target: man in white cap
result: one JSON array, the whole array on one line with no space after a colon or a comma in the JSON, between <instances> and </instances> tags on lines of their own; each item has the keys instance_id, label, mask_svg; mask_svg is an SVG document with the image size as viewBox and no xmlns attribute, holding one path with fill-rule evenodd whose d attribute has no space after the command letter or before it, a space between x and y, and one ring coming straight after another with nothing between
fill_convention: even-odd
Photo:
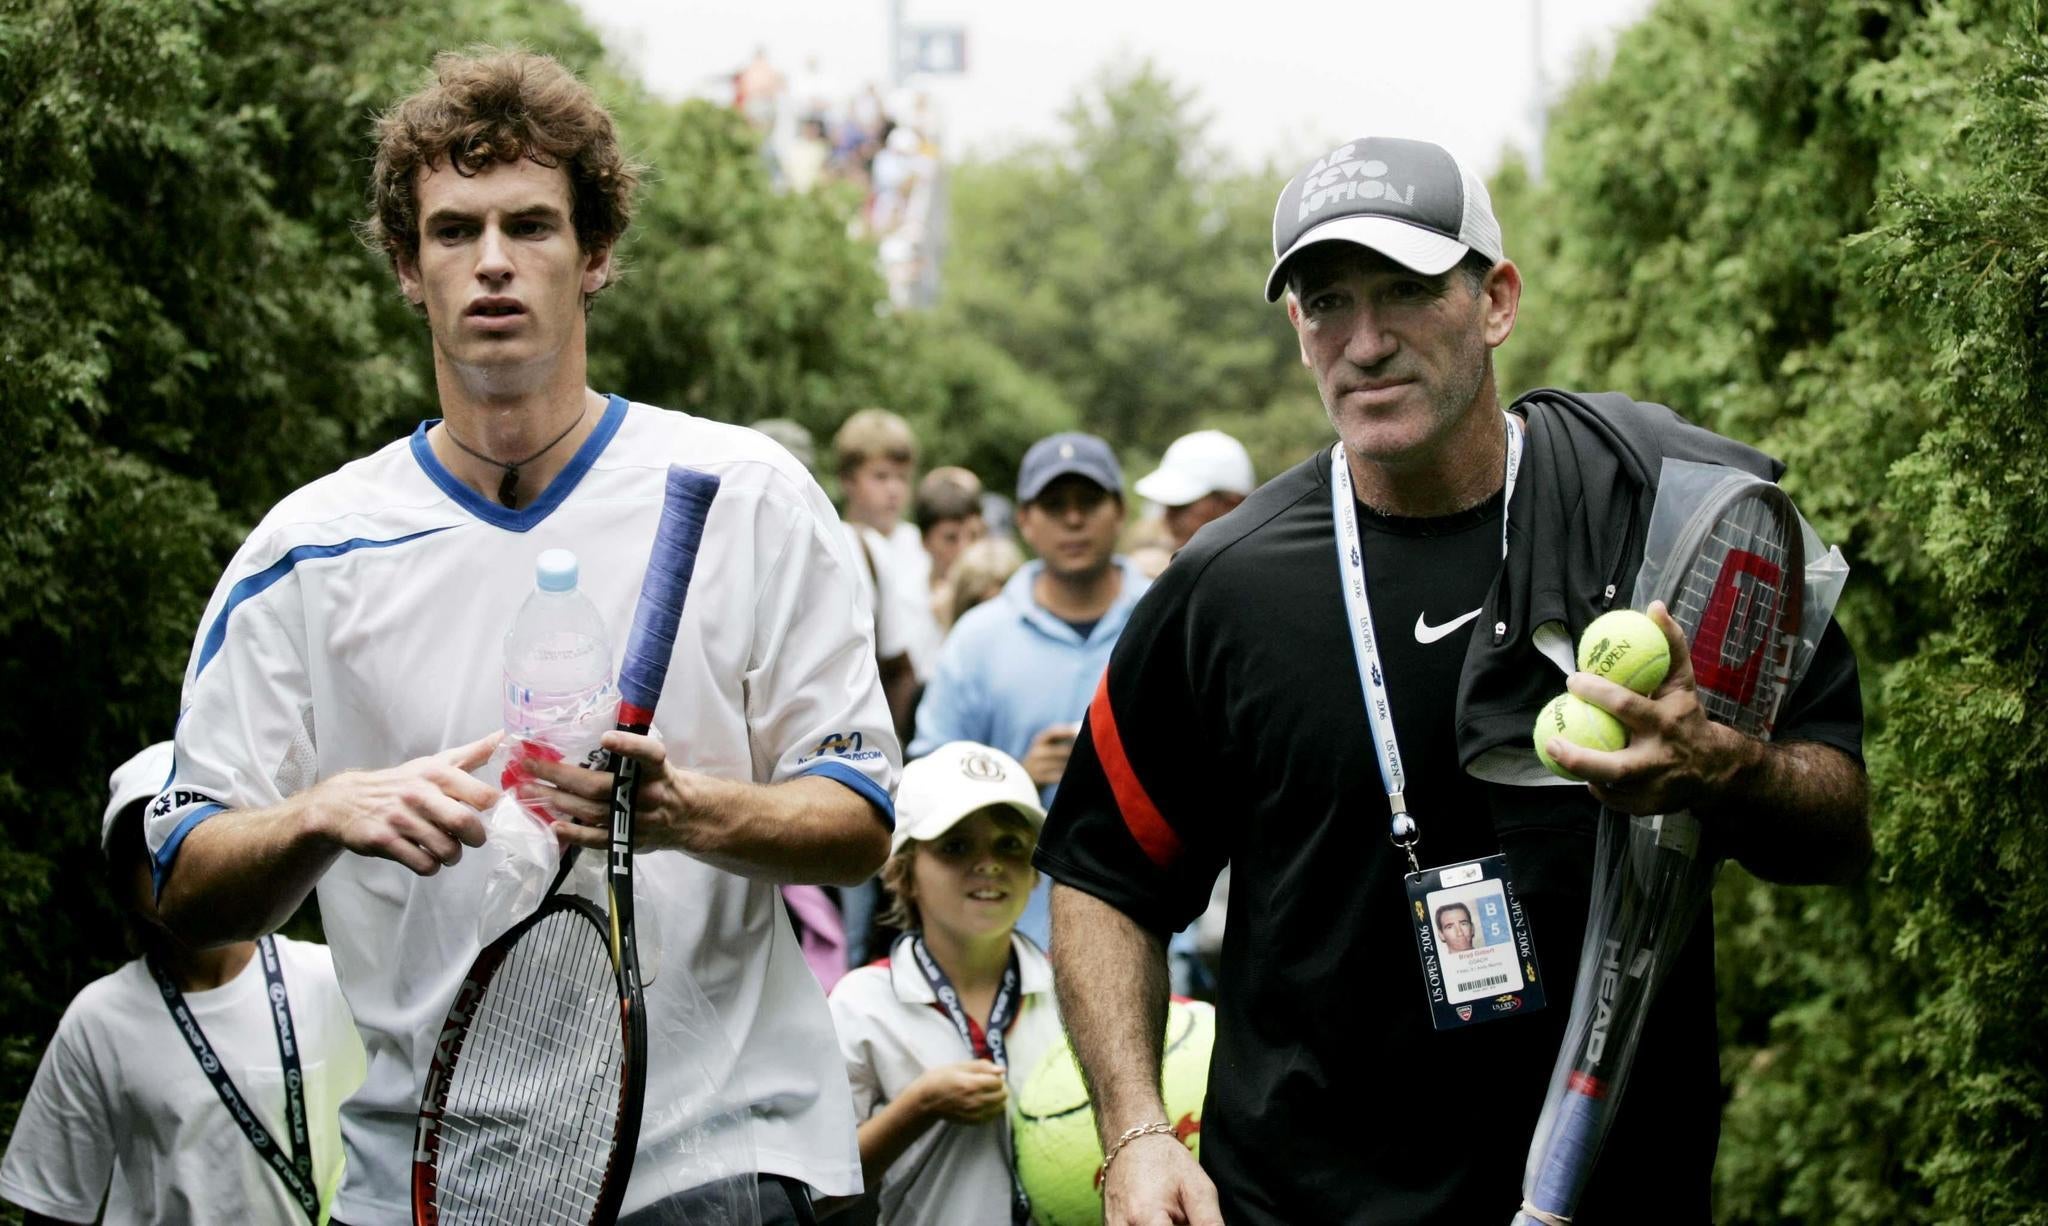
<instances>
[{"instance_id":1,"label":"man in white cap","mask_svg":"<svg viewBox=\"0 0 2048 1226\"><path fill-rule=\"evenodd\" d=\"M108 885L140 957L89 985L72 1001L46 1051L0 1167L0 1197L26 1210L28 1222L316 1222L331 1199L342 1172L338 1104L362 1082L365 1055L324 946L274 936L198 950L165 931L157 916L141 813L172 773L172 745L163 741L136 754L113 773L102 828ZM239 1120L235 1102L252 1114Z\"/></svg>"},{"instance_id":2,"label":"man in white cap","mask_svg":"<svg viewBox=\"0 0 2048 1226\"><path fill-rule=\"evenodd\" d=\"M1619 753L1546 746L1591 787L1550 778L1535 758L1528 728L1570 674L1569 645L1596 615L1627 600L1664 458L1719 462L1775 478L1783 465L1620 394L1533 393L1503 411L1490 355L1513 331L1521 289L1481 179L1447 150L1425 142L1371 136L1329 151L1286 185L1275 210L1268 299L1286 296L1288 316L1340 442L1269 482L1182 552L1135 610L1107 668L1044 828L1037 862L1054 880L1054 954L1062 1016L1091 1086L1108 1159L1103 1188L1109 1226L1178 1221L1196 1226L1505 1221L1515 1213L1528 1148L1570 1010L1602 805L1631 814L1696 811L1715 849L1780 882L1843 880L1859 874L1869 855L1855 658L1831 629L1768 744L1706 721L1683 665L1650 697L1577 673L1569 689L1620 717L1634 739ZM1711 930L1702 925L1672 964L1577 1222L1706 1223L1720 1107ZM1199 916L1225 863L1233 875L1199 1169L1166 1123L1158 1090L1165 937ZM1447 973L1431 952L1429 891L1456 890L1435 903L1499 897L1531 956L1504 979ZM1676 661L1690 652L1669 618L1662 622ZM1452 1119L1462 1143L1439 1143Z\"/></svg>"},{"instance_id":3,"label":"man in white cap","mask_svg":"<svg viewBox=\"0 0 2048 1226\"><path fill-rule=\"evenodd\" d=\"M1138 495L1161 507L1174 551L1184 548L1199 528L1223 516L1243 502L1256 485L1251 457L1240 442L1220 430L1202 430L1179 437L1169 446L1156 470L1134 483Z\"/></svg>"}]
</instances>

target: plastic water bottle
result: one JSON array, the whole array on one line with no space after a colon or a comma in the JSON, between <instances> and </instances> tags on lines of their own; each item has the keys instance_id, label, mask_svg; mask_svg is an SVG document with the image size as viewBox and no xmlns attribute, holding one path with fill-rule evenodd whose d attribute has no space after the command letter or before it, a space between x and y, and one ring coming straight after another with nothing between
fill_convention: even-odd
<instances>
[{"instance_id":1,"label":"plastic water bottle","mask_svg":"<svg viewBox=\"0 0 2048 1226\"><path fill-rule=\"evenodd\" d=\"M543 552L536 561L536 588L522 603L504 640L504 723L510 752L499 784L509 792L532 780L520 764L521 758L538 758L594 768L602 761L601 736L615 725L619 698L612 671L612 655L603 618L588 597L578 588L578 561L572 551L556 549ZM521 798L528 812L547 821L556 816L543 801Z\"/></svg>"}]
</instances>

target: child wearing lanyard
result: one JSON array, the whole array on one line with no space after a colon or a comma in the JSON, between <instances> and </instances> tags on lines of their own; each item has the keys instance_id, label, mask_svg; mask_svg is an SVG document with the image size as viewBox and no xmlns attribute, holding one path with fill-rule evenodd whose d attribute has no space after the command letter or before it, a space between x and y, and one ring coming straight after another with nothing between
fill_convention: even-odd
<instances>
[{"instance_id":1,"label":"child wearing lanyard","mask_svg":"<svg viewBox=\"0 0 2048 1226\"><path fill-rule=\"evenodd\" d=\"M323 1221L343 1170L337 1109L364 1079L365 1055L325 946L276 937L197 950L170 936L157 919L141 812L172 775L172 745L165 741L143 750L113 772L101 833L110 893L124 909L131 942L143 956L85 987L67 1009L41 1061L0 1166L0 1196L36 1222L304 1224Z\"/></svg>"},{"instance_id":2,"label":"child wearing lanyard","mask_svg":"<svg viewBox=\"0 0 2048 1226\"><path fill-rule=\"evenodd\" d=\"M939 1226L1029 1221L1029 1206L1015 1180L1005 1107L1060 1035L1050 967L1043 950L1013 931L1038 876L1030 861L1045 814L1023 766L1003 752L971 742L951 742L906 767L898 793L892 856L880 872L896 925L905 929L886 958L846 975L829 998L854 1094L863 1176L884 1226Z\"/></svg>"}]
</instances>

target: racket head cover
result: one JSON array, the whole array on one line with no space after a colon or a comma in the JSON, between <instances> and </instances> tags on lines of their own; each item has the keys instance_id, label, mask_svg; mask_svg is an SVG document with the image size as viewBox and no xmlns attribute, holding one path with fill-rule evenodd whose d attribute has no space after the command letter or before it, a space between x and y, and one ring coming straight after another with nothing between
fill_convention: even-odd
<instances>
[{"instance_id":1,"label":"racket head cover","mask_svg":"<svg viewBox=\"0 0 2048 1226\"><path fill-rule=\"evenodd\" d=\"M1696 690L1709 718L1753 736L1768 737L1778 710L1793 682L1791 672L1803 615L1804 551L1800 520L1787 494L1772 482L1732 472L1686 523L1658 594L1688 640Z\"/></svg>"}]
</instances>

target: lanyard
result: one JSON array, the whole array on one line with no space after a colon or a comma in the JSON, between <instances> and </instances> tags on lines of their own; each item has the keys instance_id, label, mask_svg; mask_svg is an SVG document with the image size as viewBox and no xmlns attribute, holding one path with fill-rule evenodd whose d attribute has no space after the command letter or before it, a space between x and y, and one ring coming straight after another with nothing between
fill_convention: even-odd
<instances>
[{"instance_id":1,"label":"lanyard","mask_svg":"<svg viewBox=\"0 0 2048 1226\"><path fill-rule=\"evenodd\" d=\"M1389 695L1367 595L1367 580L1350 473L1341 440L1331 452L1331 482L1336 545L1354 652L1379 769L1391 812L1390 839L1405 852L1414 871L1420 871L1415 849L1419 841L1419 826L1405 805L1405 777L1392 718ZM1502 557L1507 550L1507 516L1521 459L1522 424L1513 414L1503 413L1506 457L1502 520Z\"/></svg>"},{"instance_id":2,"label":"lanyard","mask_svg":"<svg viewBox=\"0 0 2048 1226\"><path fill-rule=\"evenodd\" d=\"M319 1195L313 1175L301 1063L281 967L272 937L265 936L257 941L284 1078L287 1122L291 1131L292 1154L285 1154L241 1095L214 1052L180 990L153 958L145 960L175 1022L202 1070L240 1128L312 1222L319 1218Z\"/></svg>"},{"instance_id":3,"label":"lanyard","mask_svg":"<svg viewBox=\"0 0 2048 1226\"><path fill-rule=\"evenodd\" d=\"M1008 1067L1005 1032L1016 1016L1022 996L1019 960L1014 947L991 1007L984 1033L991 1060L1007 1075ZM928 948L921 935L913 934L910 939L913 956L940 1004L971 1053L975 1052L971 1023L961 1004L958 994ZM1029 1200L1019 1181L1013 1164L1007 1164L1012 1193L1012 1222L1018 1226L1030 1221L1031 1212Z\"/></svg>"}]
</instances>

